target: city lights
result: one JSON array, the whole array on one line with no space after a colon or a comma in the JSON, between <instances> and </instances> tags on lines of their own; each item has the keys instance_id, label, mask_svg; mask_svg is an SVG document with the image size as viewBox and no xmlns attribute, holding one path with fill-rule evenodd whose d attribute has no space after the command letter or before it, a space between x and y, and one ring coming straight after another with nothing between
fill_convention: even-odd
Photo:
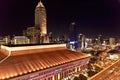
<instances>
[{"instance_id":1,"label":"city lights","mask_svg":"<svg viewBox=\"0 0 120 80\"><path fill-rule=\"evenodd\" d=\"M66 1L68 0L60 1L44 1L44 5L41 0L37 4L37 1L32 2L32 5L28 6L27 7L23 6L19 8L18 7L17 2L11 1L11 4L9 5L9 3L3 4L0 2L0 9L1 11L0 16L3 15L0 19L0 47L0 80L80 80L109 80L120 80L120 68L119 70L120 62L120 35L116 36L112 35L118 32L119 35L119 29L118 28L120 25L118 22L120 21L118 16L120 12L117 4L115 8L110 9L108 4L111 2L107 2L107 6L102 7L103 5L97 1L92 1L88 0L86 1L78 0L79 4L77 1ZM22 17L26 11L31 9L34 10L30 13L34 14L34 21L26 16L31 14L26 13L25 20ZM48 6L47 2L51 2L53 4ZM1 35L7 31L6 36ZM14 5L12 3L17 6L9 7L7 6ZM26 4L24 0L24 4L28 5L30 1ZM20 24L20 22L25 22L25 24ZM24 30L20 34L19 30ZM3 27L7 25L7 29ZM108 14L112 11L115 11L110 14ZM9 36L8 32L12 33ZM55 7L59 5L59 8ZM49 10L51 6L53 8ZM10 8L7 11L6 8ZM12 10L16 10L13 13ZM15 15L12 18L11 15ZM115 32L115 28L118 30ZM4 9L1 8L3 5ZM106 2L104 0L104 5ZM30 8L30 6L33 7L34 8ZM31 20L27 20L27 18L30 19ZM48 15L54 16L52 17ZM113 30L113 26L115 26L114 28ZM117 3L112 2L115 4ZM109 34L109 36L106 35ZM4 18L9 18L7 19Z\"/></svg>"}]
</instances>

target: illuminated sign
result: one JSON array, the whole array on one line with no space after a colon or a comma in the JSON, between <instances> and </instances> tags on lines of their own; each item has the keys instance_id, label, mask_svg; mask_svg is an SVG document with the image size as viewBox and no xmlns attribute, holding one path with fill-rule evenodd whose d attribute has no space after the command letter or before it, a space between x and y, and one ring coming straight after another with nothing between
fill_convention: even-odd
<instances>
[{"instance_id":1,"label":"illuminated sign","mask_svg":"<svg viewBox=\"0 0 120 80\"><path fill-rule=\"evenodd\" d=\"M60 73L62 70L62 68L56 70L55 69L54 74Z\"/></svg>"}]
</instances>

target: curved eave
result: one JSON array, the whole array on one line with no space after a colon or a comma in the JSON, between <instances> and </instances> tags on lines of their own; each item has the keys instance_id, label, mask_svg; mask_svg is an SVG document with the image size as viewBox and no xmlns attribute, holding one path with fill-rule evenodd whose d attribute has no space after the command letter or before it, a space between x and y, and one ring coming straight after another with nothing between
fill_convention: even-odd
<instances>
[{"instance_id":1,"label":"curved eave","mask_svg":"<svg viewBox=\"0 0 120 80\"><path fill-rule=\"evenodd\" d=\"M58 50L48 51L43 52L39 52L32 54L28 54L16 56L12 56L10 57L6 60L0 64L0 79L8 79L10 78L19 76L27 74L33 72L43 70L47 68L53 67L59 65L63 64L80 59L82 59L90 56L86 54L82 54L77 52L71 51L67 49L63 48L65 49Z\"/></svg>"}]
</instances>

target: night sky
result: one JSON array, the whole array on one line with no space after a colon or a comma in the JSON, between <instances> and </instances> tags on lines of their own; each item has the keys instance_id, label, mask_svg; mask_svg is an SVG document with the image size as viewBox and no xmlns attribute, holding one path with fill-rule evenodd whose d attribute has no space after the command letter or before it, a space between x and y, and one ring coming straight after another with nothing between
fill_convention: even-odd
<instances>
[{"instance_id":1,"label":"night sky","mask_svg":"<svg viewBox=\"0 0 120 80\"><path fill-rule=\"evenodd\" d=\"M96 36L100 34L106 36L111 36L120 35L120 0L42 0L42 1L46 8L47 14L47 22L48 32L54 32L52 33L56 35L61 34L67 34L69 30L69 26L71 22L75 22L76 24L77 29L78 33L80 33L84 34L88 36ZM14 35L12 34L18 35L22 35L22 30L27 28L28 27L34 26L34 10L39 0L0 0L0 36L9 35Z\"/></svg>"}]
</instances>

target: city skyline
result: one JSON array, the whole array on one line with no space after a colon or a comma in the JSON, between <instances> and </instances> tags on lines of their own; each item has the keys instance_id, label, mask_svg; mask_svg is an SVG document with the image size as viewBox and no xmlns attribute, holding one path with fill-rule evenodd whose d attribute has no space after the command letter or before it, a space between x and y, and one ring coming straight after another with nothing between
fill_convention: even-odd
<instances>
[{"instance_id":1,"label":"city skyline","mask_svg":"<svg viewBox=\"0 0 120 80\"><path fill-rule=\"evenodd\" d=\"M120 13L119 9L120 5L120 1L118 0L108 0L104 1L104 0L99 1L93 0L92 1L86 0L87 1L81 0L77 1L67 0L65 1L61 0L57 1L53 0L49 1L43 0L42 1L46 8L47 16L47 24L48 32L52 32L57 35L60 34L68 34L69 28L69 26L71 22L75 22L79 33L82 33L89 36L91 35L95 36L101 34L110 36L119 35L120 29L119 31L120 21ZM0 12L1 10L0 17L0 35L14 35L12 34L18 35L22 35L22 30L27 28L28 27L34 26L34 12L35 7L39 1L39 0L29 0L24 1L12 0L11 1L5 0L7 1L1 0L0 3Z\"/></svg>"}]
</instances>

